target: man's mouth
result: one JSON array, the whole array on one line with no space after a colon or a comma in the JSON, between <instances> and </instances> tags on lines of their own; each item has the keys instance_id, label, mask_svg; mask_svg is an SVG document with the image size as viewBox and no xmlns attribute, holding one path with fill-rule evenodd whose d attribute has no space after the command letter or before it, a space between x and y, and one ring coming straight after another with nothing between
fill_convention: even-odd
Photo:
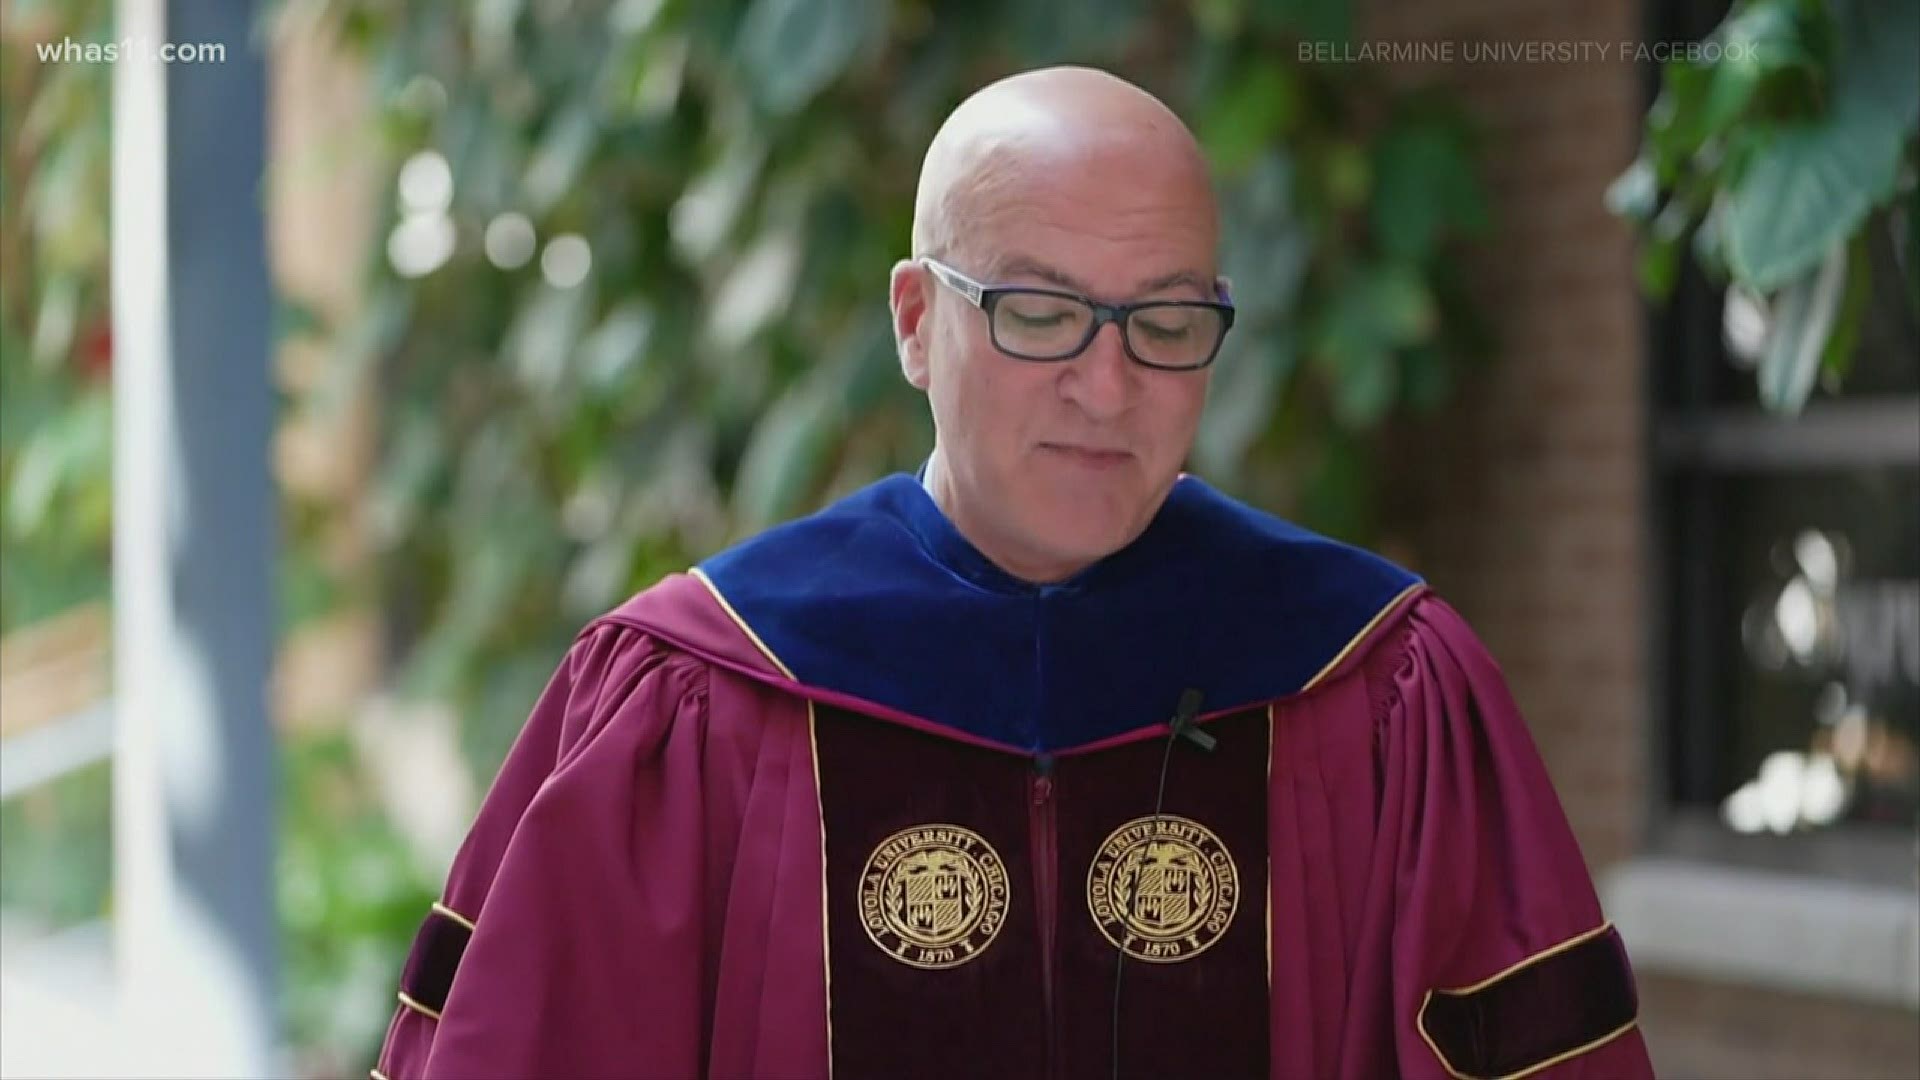
<instances>
[{"instance_id":1,"label":"man's mouth","mask_svg":"<svg viewBox=\"0 0 1920 1080\"><path fill-rule=\"evenodd\" d=\"M1134 456L1127 451L1081 444L1061 443L1042 443L1040 448L1073 463L1090 468L1113 468L1126 464Z\"/></svg>"}]
</instances>

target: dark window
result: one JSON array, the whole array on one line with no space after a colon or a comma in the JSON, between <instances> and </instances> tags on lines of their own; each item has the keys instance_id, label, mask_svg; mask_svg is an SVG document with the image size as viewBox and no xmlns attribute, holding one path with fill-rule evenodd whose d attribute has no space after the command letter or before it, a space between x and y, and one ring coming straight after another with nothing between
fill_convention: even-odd
<instances>
[{"instance_id":1,"label":"dark window","mask_svg":"<svg viewBox=\"0 0 1920 1080\"><path fill-rule=\"evenodd\" d=\"M1660 571L1661 646L1667 794L1673 806L1742 832L1802 832L1844 825L1882 825L1911 830L1920 818L1920 328L1905 301L1886 220L1873 221L1873 291L1852 373L1836 387L1826 387L1797 418L1770 416L1756 405L1753 374L1736 359L1723 334L1724 294L1696 272L1688 273L1670 306L1655 319L1653 464Z\"/></svg>"},{"instance_id":2,"label":"dark window","mask_svg":"<svg viewBox=\"0 0 1920 1080\"><path fill-rule=\"evenodd\" d=\"M1872 290L1851 372L1836 385L1829 380L1799 417L1778 417L1759 409L1753 371L1728 344L1725 292L1690 266L1673 296L1652 318L1651 459L1656 564L1653 649L1666 843L1686 851L1740 853L1824 871L1910 876L1914 831L1920 824L1920 327L1906 299L1891 223L1884 215L1870 223ZM1726 0L1680 0L1646 5L1647 38L1659 41L1703 40L1727 14ZM1769 847L1723 839L1730 833L1812 833L1822 838ZM1649 101L1659 72L1649 69Z\"/></svg>"}]
</instances>

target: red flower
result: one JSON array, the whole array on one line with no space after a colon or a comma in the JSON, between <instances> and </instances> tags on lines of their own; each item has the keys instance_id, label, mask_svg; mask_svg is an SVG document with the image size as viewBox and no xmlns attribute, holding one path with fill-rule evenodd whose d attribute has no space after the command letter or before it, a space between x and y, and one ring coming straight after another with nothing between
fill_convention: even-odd
<instances>
[{"instance_id":1,"label":"red flower","mask_svg":"<svg viewBox=\"0 0 1920 1080\"><path fill-rule=\"evenodd\" d=\"M81 334L76 351L76 356L82 371L88 378L103 381L111 379L113 352L112 326L110 318L102 317L88 326Z\"/></svg>"}]
</instances>

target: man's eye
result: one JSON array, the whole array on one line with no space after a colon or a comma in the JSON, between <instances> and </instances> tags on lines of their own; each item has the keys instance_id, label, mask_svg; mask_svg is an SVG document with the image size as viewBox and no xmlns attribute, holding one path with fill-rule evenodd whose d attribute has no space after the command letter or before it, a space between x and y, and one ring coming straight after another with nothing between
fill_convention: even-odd
<instances>
[{"instance_id":1,"label":"man's eye","mask_svg":"<svg viewBox=\"0 0 1920 1080\"><path fill-rule=\"evenodd\" d=\"M1023 327L1037 328L1050 328L1061 324L1068 318L1067 314L1062 312L1031 314L1015 310L1010 313L1016 321Z\"/></svg>"},{"instance_id":2,"label":"man's eye","mask_svg":"<svg viewBox=\"0 0 1920 1080\"><path fill-rule=\"evenodd\" d=\"M1152 339L1162 341L1177 341L1189 336L1191 329L1191 320L1181 320L1175 323L1166 323L1144 318L1136 320L1137 325Z\"/></svg>"}]
</instances>

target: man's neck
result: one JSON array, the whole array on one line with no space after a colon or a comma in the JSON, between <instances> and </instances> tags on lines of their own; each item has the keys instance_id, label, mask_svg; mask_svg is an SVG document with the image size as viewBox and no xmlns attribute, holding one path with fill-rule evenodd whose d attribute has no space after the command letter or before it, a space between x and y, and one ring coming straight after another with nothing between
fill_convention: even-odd
<instances>
[{"instance_id":1,"label":"man's neck","mask_svg":"<svg viewBox=\"0 0 1920 1080\"><path fill-rule=\"evenodd\" d=\"M957 500L955 488L949 473L944 467L937 445L928 461L922 483L929 495L948 521L973 547L1002 570L1012 576L1033 585L1042 585L1062 581L1085 569L1091 562L1074 565L1028 565L1019 560L1009 558L993 544L984 542L980 530L970 528L966 515L956 512Z\"/></svg>"}]
</instances>

